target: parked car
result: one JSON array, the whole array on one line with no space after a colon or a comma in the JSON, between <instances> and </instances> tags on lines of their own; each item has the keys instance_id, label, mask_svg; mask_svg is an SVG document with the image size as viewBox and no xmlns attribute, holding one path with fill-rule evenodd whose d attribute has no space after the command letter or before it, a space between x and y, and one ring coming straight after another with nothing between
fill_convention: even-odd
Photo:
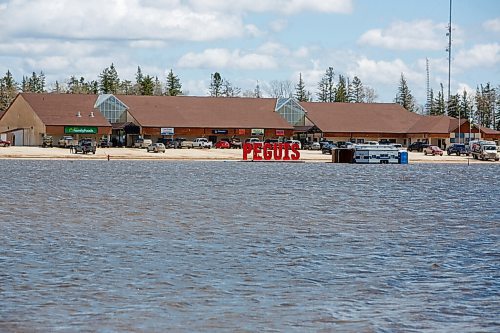
<instances>
[{"instance_id":1,"label":"parked car","mask_svg":"<svg viewBox=\"0 0 500 333\"><path fill-rule=\"evenodd\" d=\"M266 143L271 143L269 144L274 145L276 143L280 143L278 139L267 139L263 142Z\"/></svg>"},{"instance_id":2,"label":"parked car","mask_svg":"<svg viewBox=\"0 0 500 333\"><path fill-rule=\"evenodd\" d=\"M42 147L53 147L53 140L52 136L44 136L42 142Z\"/></svg>"},{"instance_id":3,"label":"parked car","mask_svg":"<svg viewBox=\"0 0 500 333\"><path fill-rule=\"evenodd\" d=\"M465 144L453 143L451 145L447 147L446 152L447 150L447 155L455 154L458 156L462 155L460 154L466 154L464 155L469 156L470 154L470 152L468 148Z\"/></svg>"},{"instance_id":4,"label":"parked car","mask_svg":"<svg viewBox=\"0 0 500 333\"><path fill-rule=\"evenodd\" d=\"M286 141L285 142L285 143L292 144L298 144L300 150L301 148L302 150L302 146L301 141L297 140L288 140Z\"/></svg>"},{"instance_id":5,"label":"parked car","mask_svg":"<svg viewBox=\"0 0 500 333\"><path fill-rule=\"evenodd\" d=\"M353 143L349 141L345 142L347 141L339 141L335 144L339 147L337 148L352 148L354 147L354 143Z\"/></svg>"},{"instance_id":6,"label":"parked car","mask_svg":"<svg viewBox=\"0 0 500 333\"><path fill-rule=\"evenodd\" d=\"M95 154L96 152L96 146L95 142L91 139L85 138L87 139L81 139L78 143L78 144L73 147L73 152L76 154L80 152L84 154L92 153Z\"/></svg>"},{"instance_id":7,"label":"parked car","mask_svg":"<svg viewBox=\"0 0 500 333\"><path fill-rule=\"evenodd\" d=\"M442 156L443 154L443 150L436 146L428 146L424 148L423 147L423 151L425 155L429 155L427 154L434 155L438 155Z\"/></svg>"},{"instance_id":8,"label":"parked car","mask_svg":"<svg viewBox=\"0 0 500 333\"><path fill-rule=\"evenodd\" d=\"M408 151L413 152L411 151L416 151L421 152L425 149L423 148L429 147L429 144L419 141L411 143L408 147Z\"/></svg>"},{"instance_id":9,"label":"parked car","mask_svg":"<svg viewBox=\"0 0 500 333\"><path fill-rule=\"evenodd\" d=\"M323 145L322 152L324 154L332 154L332 151L337 148L337 145L333 143L329 144L327 144Z\"/></svg>"},{"instance_id":10,"label":"parked car","mask_svg":"<svg viewBox=\"0 0 500 333\"><path fill-rule=\"evenodd\" d=\"M104 148L108 148L112 146L111 142L106 138L101 138L99 142L99 147Z\"/></svg>"},{"instance_id":11,"label":"parked car","mask_svg":"<svg viewBox=\"0 0 500 333\"><path fill-rule=\"evenodd\" d=\"M321 146L319 142L312 142L308 147L309 150L321 150Z\"/></svg>"},{"instance_id":12,"label":"parked car","mask_svg":"<svg viewBox=\"0 0 500 333\"><path fill-rule=\"evenodd\" d=\"M7 147L9 147L11 144L11 142L7 140L0 140L0 146Z\"/></svg>"},{"instance_id":13,"label":"parked car","mask_svg":"<svg viewBox=\"0 0 500 333\"><path fill-rule=\"evenodd\" d=\"M322 150L323 146L329 144L333 144L334 142L330 140L323 140L319 141L319 143Z\"/></svg>"},{"instance_id":14,"label":"parked car","mask_svg":"<svg viewBox=\"0 0 500 333\"><path fill-rule=\"evenodd\" d=\"M231 143L231 148L237 148L235 149L242 148L242 144L241 139L237 137L233 137L232 139L231 137L230 145Z\"/></svg>"},{"instance_id":15,"label":"parked car","mask_svg":"<svg viewBox=\"0 0 500 333\"><path fill-rule=\"evenodd\" d=\"M258 143L262 141L258 138L254 137L250 138L247 138L245 141L245 143Z\"/></svg>"},{"instance_id":16,"label":"parked car","mask_svg":"<svg viewBox=\"0 0 500 333\"><path fill-rule=\"evenodd\" d=\"M166 149L165 145L162 143L152 143L146 147L148 153L149 152L153 152L157 153L161 152L165 153Z\"/></svg>"},{"instance_id":17,"label":"parked car","mask_svg":"<svg viewBox=\"0 0 500 333\"><path fill-rule=\"evenodd\" d=\"M183 141L184 142L188 140L186 138L178 137L180 138L175 138L173 144L174 144L174 148L177 149L183 148L182 145Z\"/></svg>"},{"instance_id":18,"label":"parked car","mask_svg":"<svg viewBox=\"0 0 500 333\"><path fill-rule=\"evenodd\" d=\"M134 147L137 148L146 148L151 144L153 143L151 139L147 139L139 138L134 142Z\"/></svg>"},{"instance_id":19,"label":"parked car","mask_svg":"<svg viewBox=\"0 0 500 333\"><path fill-rule=\"evenodd\" d=\"M167 149L169 148L173 148L175 147L175 143L174 139L170 138L165 138L161 137L163 138L158 138L157 143L163 143Z\"/></svg>"},{"instance_id":20,"label":"parked car","mask_svg":"<svg viewBox=\"0 0 500 333\"><path fill-rule=\"evenodd\" d=\"M217 142L216 141L215 148L220 149L229 149L231 148L231 144L226 140L221 140Z\"/></svg>"}]
</instances>

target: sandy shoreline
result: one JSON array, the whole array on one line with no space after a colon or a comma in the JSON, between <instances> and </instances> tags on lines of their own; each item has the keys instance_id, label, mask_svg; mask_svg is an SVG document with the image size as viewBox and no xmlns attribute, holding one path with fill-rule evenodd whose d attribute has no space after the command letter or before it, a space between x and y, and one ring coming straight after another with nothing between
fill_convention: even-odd
<instances>
[{"instance_id":1,"label":"sandy shoreline","mask_svg":"<svg viewBox=\"0 0 500 333\"><path fill-rule=\"evenodd\" d=\"M0 147L0 159L7 159L74 160L109 160L142 160L169 161L183 160L204 161L242 161L242 149L167 149L165 153L156 153L148 152L144 149L130 148L98 148L95 155L91 154L84 155L71 153L68 148L61 148L55 147L51 148L13 146L9 147ZM426 156L422 153L414 152L409 152L409 164L421 163L496 163L492 161L487 162L475 160L471 157L451 155L435 156ZM322 154L321 151L310 151L300 150L300 161L305 162L331 162L331 155Z\"/></svg>"}]
</instances>

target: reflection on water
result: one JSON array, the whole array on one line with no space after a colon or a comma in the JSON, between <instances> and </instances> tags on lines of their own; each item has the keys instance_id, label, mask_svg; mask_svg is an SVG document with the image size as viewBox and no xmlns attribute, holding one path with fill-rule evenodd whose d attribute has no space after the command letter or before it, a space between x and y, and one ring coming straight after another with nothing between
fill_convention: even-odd
<instances>
[{"instance_id":1,"label":"reflection on water","mask_svg":"<svg viewBox=\"0 0 500 333\"><path fill-rule=\"evenodd\" d=\"M221 162L65 161L0 161L4 175L0 184L0 331L71 332L94 331L106 332L223 331L334 331L497 332L499 328L499 251L500 191L497 165L399 165L379 166Z\"/></svg>"}]
</instances>

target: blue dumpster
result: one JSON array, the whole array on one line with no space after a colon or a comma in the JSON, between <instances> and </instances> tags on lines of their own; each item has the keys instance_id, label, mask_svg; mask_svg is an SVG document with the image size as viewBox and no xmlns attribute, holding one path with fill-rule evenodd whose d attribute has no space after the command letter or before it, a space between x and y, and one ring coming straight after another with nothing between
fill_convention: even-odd
<instances>
[{"instance_id":1,"label":"blue dumpster","mask_svg":"<svg viewBox=\"0 0 500 333\"><path fill-rule=\"evenodd\" d=\"M399 164L408 164L408 152L406 151L400 151L398 154L398 158Z\"/></svg>"}]
</instances>

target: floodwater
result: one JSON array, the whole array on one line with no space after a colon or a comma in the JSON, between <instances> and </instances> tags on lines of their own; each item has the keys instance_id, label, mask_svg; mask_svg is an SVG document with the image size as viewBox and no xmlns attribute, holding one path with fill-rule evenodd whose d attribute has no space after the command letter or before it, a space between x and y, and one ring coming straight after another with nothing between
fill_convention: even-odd
<instances>
[{"instance_id":1,"label":"floodwater","mask_svg":"<svg viewBox=\"0 0 500 333\"><path fill-rule=\"evenodd\" d=\"M1 160L0 203L0 332L437 332L500 332L500 186L498 164L452 165L349 165L322 163L169 162L153 161L53 161Z\"/></svg>"}]
</instances>

